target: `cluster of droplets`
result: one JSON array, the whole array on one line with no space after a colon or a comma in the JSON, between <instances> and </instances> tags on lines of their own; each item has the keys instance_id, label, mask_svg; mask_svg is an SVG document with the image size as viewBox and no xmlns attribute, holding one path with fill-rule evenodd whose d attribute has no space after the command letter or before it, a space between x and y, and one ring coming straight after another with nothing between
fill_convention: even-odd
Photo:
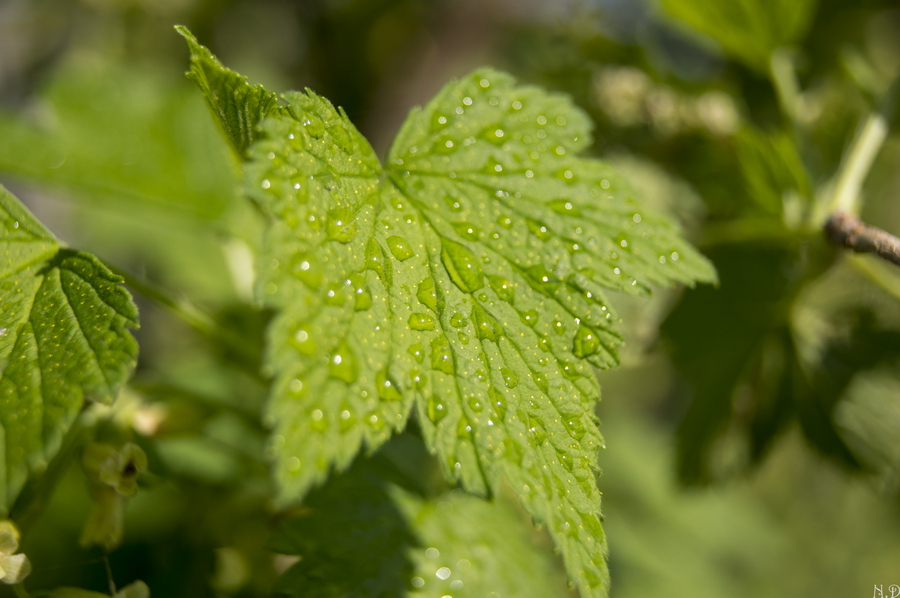
<instances>
[{"instance_id":1,"label":"cluster of droplets","mask_svg":"<svg viewBox=\"0 0 900 598\"><path fill-rule=\"evenodd\" d=\"M466 573L472 570L473 566L472 560L464 558L449 561L443 556L438 548L430 547L424 550L424 559L421 559L419 567L421 574L410 578L410 585L415 590L429 591L429 593L442 598L453 598L453 593L466 589ZM484 598L502 598L498 592L492 591ZM449 503L440 503L448 508L453 508Z\"/></svg>"}]
</instances>

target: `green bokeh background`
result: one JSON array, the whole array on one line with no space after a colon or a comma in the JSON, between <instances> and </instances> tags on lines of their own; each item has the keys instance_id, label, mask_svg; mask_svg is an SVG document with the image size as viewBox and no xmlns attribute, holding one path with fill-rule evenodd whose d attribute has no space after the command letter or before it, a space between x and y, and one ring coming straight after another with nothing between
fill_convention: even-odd
<instances>
[{"instance_id":1,"label":"green bokeh background","mask_svg":"<svg viewBox=\"0 0 900 598\"><path fill-rule=\"evenodd\" d=\"M124 428L144 421L136 438L150 455L150 474L128 509L125 544L109 558L118 585L142 578L156 596L266 596L284 561L265 548L279 519L266 509L265 430L256 417L266 392L256 364L268 315L252 306L248 261L260 223L237 194L237 167L197 92L184 77L188 49L171 26L183 23L228 66L273 90L311 88L344 108L382 156L408 109L427 100L447 80L484 63L508 70L523 81L571 94L596 122L594 153L616 163L652 203L675 214L692 240L718 264L724 285L718 290L660 292L648 299L615 298L628 343L620 370L599 373L604 395L598 409L608 448L599 457L614 598L753 596L871 596L874 585L900 584L900 372L894 335L900 332L900 272L869 258L841 256L796 223L815 195L825 193L859 121L882 99L900 66L900 10L888 0L720 1L714 0L303 0L6 0L0 4L0 180L64 241L161 288L174 303L189 302L232 331L239 342L213 342L139 292L141 362L113 417ZM99 553L77 547L77 536L91 506L86 484L77 465L63 463L54 493L34 488L45 509L22 512L23 548L34 562L29 591L67 585L107 591L107 571ZM900 142L890 134L864 186L863 218L889 231L900 232ZM771 75L772 51L787 59L805 93L793 121L786 117ZM544 555L546 586L567 594L545 536L524 523L516 542ZM441 488L433 467L413 448L395 451L391 467L411 470L399 486L426 475L427 494ZM410 495L398 500L434 534L442 524ZM825 409L827 424L811 433L801 398ZM711 385L711 407L690 409L690 400ZM787 370L797 370L805 386L780 390ZM511 502L498 522L525 521ZM454 494L458 512L486 516ZM843 382L819 374L847 371Z\"/></svg>"}]
</instances>

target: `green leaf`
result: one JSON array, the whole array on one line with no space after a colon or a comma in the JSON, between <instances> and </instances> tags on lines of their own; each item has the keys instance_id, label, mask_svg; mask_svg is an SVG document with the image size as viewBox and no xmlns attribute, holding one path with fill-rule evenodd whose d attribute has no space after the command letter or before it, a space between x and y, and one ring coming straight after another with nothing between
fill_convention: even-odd
<instances>
[{"instance_id":1,"label":"green leaf","mask_svg":"<svg viewBox=\"0 0 900 598\"><path fill-rule=\"evenodd\" d=\"M450 595L456 598L498 596L514 596L518 598L542 598L567 595L564 575L540 537L523 519L523 513L502 493L489 502L455 491L425 498L383 481L391 466L381 453L368 460L358 459L349 471L332 477L322 488L312 491L305 502L303 512L286 520L269 542L268 549L301 558L274 583L273 592L278 596L317 598L400 596L439 598ZM336 535L333 530L350 530Z\"/></svg>"},{"instance_id":2,"label":"green leaf","mask_svg":"<svg viewBox=\"0 0 900 598\"><path fill-rule=\"evenodd\" d=\"M535 541L537 536L523 524L521 513L507 497L499 495L490 503L456 491L429 501L401 491L394 491L394 496L408 520L413 523L420 544L408 551L413 568L411 596L435 598L451 595L457 598L469 598L499 596L514 596L518 598L539 598L567 596L565 578L549 557L550 553Z\"/></svg>"},{"instance_id":3,"label":"green leaf","mask_svg":"<svg viewBox=\"0 0 900 598\"><path fill-rule=\"evenodd\" d=\"M0 265L0 417L0 511L5 512L12 504L29 475L41 470L58 449L62 438L87 399L105 403L111 401L135 364L138 346L126 328L138 326L137 310L128 293L119 285L121 281L93 256L64 248L8 191L0 186L0 222L3 232L0 249L4 258Z\"/></svg>"},{"instance_id":4,"label":"green leaf","mask_svg":"<svg viewBox=\"0 0 900 598\"><path fill-rule=\"evenodd\" d=\"M485 68L447 86L425 108L414 110L401 129L383 168L369 145L342 113L313 92L286 94L290 112L262 121L260 141L250 147L245 190L270 221L259 260L258 297L279 312L270 328L269 363L276 376L269 407L281 502L295 499L326 478L331 467L345 468L364 444L371 451L404 426L415 408L428 447L438 454L448 476L473 493L489 494L506 479L536 520L546 523L564 558L569 575L586 596L605 596L608 580L599 493L595 484L597 450L603 445L593 410L600 392L590 366L615 366L621 337L604 289L644 294L650 285L715 280L713 267L682 240L669 220L641 207L606 163L576 156L590 143L588 118L566 98L515 84L510 76Z\"/></svg>"},{"instance_id":5,"label":"green leaf","mask_svg":"<svg viewBox=\"0 0 900 598\"><path fill-rule=\"evenodd\" d=\"M664 11L690 28L691 32L715 40L725 53L762 72L768 72L771 52L780 47L797 43L803 38L812 21L818 0L738 0L723 2L716 0L659 0Z\"/></svg>"},{"instance_id":6,"label":"green leaf","mask_svg":"<svg viewBox=\"0 0 900 598\"><path fill-rule=\"evenodd\" d=\"M813 196L812 185L796 146L789 135L780 131L765 133L753 128L748 127L741 130L736 137L738 154L744 179L752 199L768 213L780 216L786 207L785 200L792 194L807 205Z\"/></svg>"},{"instance_id":7,"label":"green leaf","mask_svg":"<svg viewBox=\"0 0 900 598\"><path fill-rule=\"evenodd\" d=\"M836 295L818 278L831 261L808 244L796 241L777 243L734 243L720 246L710 253L723 277L720 290L701 289L683 298L661 328L670 341L674 361L692 387L692 399L677 432L678 472L684 483L701 484L720 478L723 470L759 464L780 433L795 420L810 446L848 469L859 469L860 462L841 437L833 419L836 406L858 372L895 358L900 351L900 334L894 330L881 330L868 309L823 309L810 303L812 297L830 298ZM746 462L723 466L714 459L714 445L728 433L736 436Z\"/></svg>"},{"instance_id":8,"label":"green leaf","mask_svg":"<svg viewBox=\"0 0 900 598\"><path fill-rule=\"evenodd\" d=\"M272 588L275 595L301 598L322 598L399 596L412 576L412 567L407 553L418 543L405 518L391 496L392 488L385 483L369 460L361 460L348 471L334 477L323 487L312 492L304 503L304 512L286 520L269 542L268 548L278 553L301 556L301 560L279 578ZM384 467L384 463L376 455L377 465ZM346 533L334 533L343 529Z\"/></svg>"},{"instance_id":9,"label":"green leaf","mask_svg":"<svg viewBox=\"0 0 900 598\"><path fill-rule=\"evenodd\" d=\"M188 29L182 26L175 26L176 31L186 39L191 53L191 70L186 73L187 77L198 85L209 107L216 116L216 120L221 126L225 135L238 155L245 159L249 147L255 139L256 127L263 118L271 113L281 112L285 109L278 106L278 98L276 94L265 90L261 85L251 85L246 82L246 78L224 67L212 53L198 42Z\"/></svg>"}]
</instances>

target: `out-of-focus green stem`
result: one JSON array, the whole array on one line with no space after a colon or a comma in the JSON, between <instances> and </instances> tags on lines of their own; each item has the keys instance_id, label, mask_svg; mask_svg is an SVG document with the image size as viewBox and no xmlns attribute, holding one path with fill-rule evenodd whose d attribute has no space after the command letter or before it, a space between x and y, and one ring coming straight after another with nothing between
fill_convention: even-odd
<instances>
[{"instance_id":1,"label":"out-of-focus green stem","mask_svg":"<svg viewBox=\"0 0 900 598\"><path fill-rule=\"evenodd\" d=\"M838 211L850 214L857 215L859 210L859 194L864 180L870 169L872 164L886 137L889 127L888 119L881 112L875 112L867 116L858 129L857 133L850 145L846 157L839 170L828 212L832 213Z\"/></svg>"},{"instance_id":2,"label":"out-of-focus green stem","mask_svg":"<svg viewBox=\"0 0 900 598\"><path fill-rule=\"evenodd\" d=\"M218 325L215 320L191 302L185 298L179 298L147 281L115 267L107 264L112 271L123 278L127 285L145 297L165 307L196 331L211 341L227 346L240 356L242 368L256 379L264 383L266 382L260 373L254 365L258 360L258 356L248 349L246 344L236 335Z\"/></svg>"},{"instance_id":3,"label":"out-of-focus green stem","mask_svg":"<svg viewBox=\"0 0 900 598\"><path fill-rule=\"evenodd\" d=\"M887 136L890 125L890 120L894 110L900 78L896 78L878 108L863 119L853 139L850 143L836 175L831 194L821 198L813 215L813 225L820 226L832 214L839 212L857 216L860 208L860 192L864 181Z\"/></svg>"},{"instance_id":4,"label":"out-of-focus green stem","mask_svg":"<svg viewBox=\"0 0 900 598\"><path fill-rule=\"evenodd\" d=\"M782 110L794 126L798 125L801 108L803 100L794 65L792 51L788 48L779 48L772 52L770 59L770 74Z\"/></svg>"},{"instance_id":5,"label":"out-of-focus green stem","mask_svg":"<svg viewBox=\"0 0 900 598\"><path fill-rule=\"evenodd\" d=\"M878 286L887 293L895 298L900 299L900 279L891 266L882 265L881 261L864 256L853 256L847 261L853 266L865 275Z\"/></svg>"}]
</instances>

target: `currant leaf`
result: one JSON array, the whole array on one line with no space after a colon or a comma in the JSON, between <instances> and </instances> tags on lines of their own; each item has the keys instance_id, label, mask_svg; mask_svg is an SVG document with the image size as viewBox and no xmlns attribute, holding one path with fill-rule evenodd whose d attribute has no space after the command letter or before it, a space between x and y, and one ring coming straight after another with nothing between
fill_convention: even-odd
<instances>
[{"instance_id":1,"label":"currant leaf","mask_svg":"<svg viewBox=\"0 0 900 598\"><path fill-rule=\"evenodd\" d=\"M86 399L106 403L111 402L135 365L138 345L127 329L138 327L137 309L127 291L119 285L122 281L93 256L65 248L7 190L0 186L0 256L0 332L0 514L8 510L30 475L43 469L59 448L63 436L70 427Z\"/></svg>"},{"instance_id":2,"label":"currant leaf","mask_svg":"<svg viewBox=\"0 0 900 598\"><path fill-rule=\"evenodd\" d=\"M576 155L590 144L588 118L563 96L516 84L510 76L486 68L448 85L425 108L414 110L399 132L384 167L344 113L312 92L286 94L287 111L263 120L245 166L245 191L269 219L259 259L258 296L279 313L270 329L268 362L276 376L267 413L274 430L275 473L282 502L295 500L326 478L331 468L344 469L363 446L372 451L405 425L414 408L429 449L438 454L448 476L471 492L488 496L506 480L535 519L546 524L564 559L569 576L585 596L606 596L608 579L599 492L595 483L597 450L603 445L594 409L600 391L590 366L615 366L621 335L603 289L645 294L652 285L716 280L712 266L682 239L667 218L640 207L607 164Z\"/></svg>"}]
</instances>

